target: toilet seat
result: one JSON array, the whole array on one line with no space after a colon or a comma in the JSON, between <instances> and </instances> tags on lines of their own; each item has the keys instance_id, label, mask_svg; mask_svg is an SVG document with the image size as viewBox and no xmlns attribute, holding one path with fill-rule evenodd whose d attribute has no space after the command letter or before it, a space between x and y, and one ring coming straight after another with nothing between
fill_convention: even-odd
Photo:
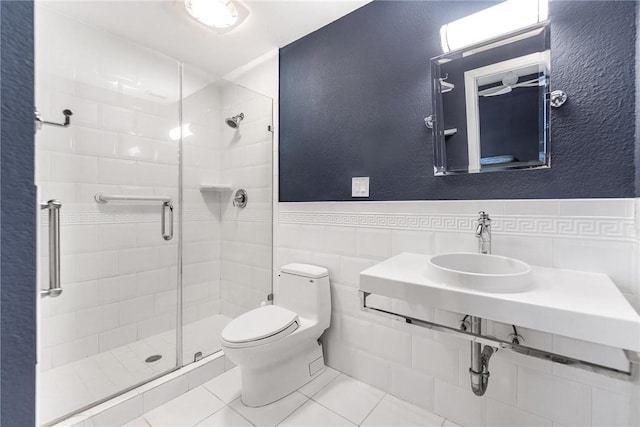
<instances>
[{"instance_id":1,"label":"toilet seat","mask_svg":"<svg viewBox=\"0 0 640 427\"><path fill-rule=\"evenodd\" d=\"M227 346L232 347L250 347L264 344L278 340L290 334L297 329L300 323L298 314L284 308L272 305L268 305L250 311L243 314L230 322L222 331L221 337Z\"/></svg>"}]
</instances>

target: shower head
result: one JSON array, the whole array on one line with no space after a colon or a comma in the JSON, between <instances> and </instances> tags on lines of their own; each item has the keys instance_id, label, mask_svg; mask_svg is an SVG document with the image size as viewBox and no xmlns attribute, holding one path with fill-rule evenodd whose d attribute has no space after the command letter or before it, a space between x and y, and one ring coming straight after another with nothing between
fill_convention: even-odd
<instances>
[{"instance_id":1,"label":"shower head","mask_svg":"<svg viewBox=\"0 0 640 427\"><path fill-rule=\"evenodd\" d=\"M240 123L244 118L244 115L245 114L241 113L231 118L226 118L225 121L227 125L234 129L236 129L239 127Z\"/></svg>"}]
</instances>

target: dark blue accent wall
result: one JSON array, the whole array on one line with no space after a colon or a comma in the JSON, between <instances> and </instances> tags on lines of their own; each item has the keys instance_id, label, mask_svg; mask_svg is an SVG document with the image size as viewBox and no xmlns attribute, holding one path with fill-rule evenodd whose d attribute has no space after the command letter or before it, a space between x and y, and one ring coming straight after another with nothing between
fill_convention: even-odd
<instances>
[{"instance_id":1,"label":"dark blue accent wall","mask_svg":"<svg viewBox=\"0 0 640 427\"><path fill-rule=\"evenodd\" d=\"M280 136L279 147L280 201L351 201L351 176L370 176L370 200L413 200L634 197L636 172L635 153L635 82L636 2L595 1L591 2L555 1L550 2L552 61L551 89L562 89L568 93L569 101L560 109L552 110L551 125L552 169L433 177L433 143L431 133L423 124L423 118L432 113L429 59L441 54L439 31L441 25L489 6L494 3L471 1L375 1L280 50Z\"/></svg>"},{"instance_id":2,"label":"dark blue accent wall","mask_svg":"<svg viewBox=\"0 0 640 427\"><path fill-rule=\"evenodd\" d=\"M0 1L0 240L0 423L3 427L35 425L35 388L36 332L35 312L36 284L35 268L36 264L36 194L34 184L34 130L33 103L34 95L33 4L31 0Z\"/></svg>"}]
</instances>

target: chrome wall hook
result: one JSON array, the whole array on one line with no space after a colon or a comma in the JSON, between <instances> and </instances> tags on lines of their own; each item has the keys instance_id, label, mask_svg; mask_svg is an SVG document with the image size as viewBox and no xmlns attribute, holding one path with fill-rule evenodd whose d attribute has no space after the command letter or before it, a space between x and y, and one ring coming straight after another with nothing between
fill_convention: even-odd
<instances>
[{"instance_id":1,"label":"chrome wall hook","mask_svg":"<svg viewBox=\"0 0 640 427\"><path fill-rule=\"evenodd\" d=\"M424 118L424 120L425 126L430 129L433 129L433 123L434 125L433 119L434 121L433 115L430 115Z\"/></svg>"},{"instance_id":2,"label":"chrome wall hook","mask_svg":"<svg viewBox=\"0 0 640 427\"><path fill-rule=\"evenodd\" d=\"M37 108L36 108L34 112L35 120L35 130L37 131L41 129L44 124L56 126L61 127L66 127L70 126L71 122L71 117L73 114L72 110L66 109L62 111L65 118L63 123L52 122L44 120L41 115Z\"/></svg>"},{"instance_id":3,"label":"chrome wall hook","mask_svg":"<svg viewBox=\"0 0 640 427\"><path fill-rule=\"evenodd\" d=\"M555 108L558 108L565 104L568 99L567 95L564 91L560 90L555 90L550 93L550 105Z\"/></svg>"}]
</instances>

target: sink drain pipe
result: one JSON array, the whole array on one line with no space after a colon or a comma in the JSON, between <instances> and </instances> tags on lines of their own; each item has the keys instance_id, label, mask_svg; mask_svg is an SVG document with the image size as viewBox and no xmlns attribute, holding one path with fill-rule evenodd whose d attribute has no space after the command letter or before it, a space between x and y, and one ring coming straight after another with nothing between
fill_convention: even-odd
<instances>
[{"instance_id":1,"label":"sink drain pipe","mask_svg":"<svg viewBox=\"0 0 640 427\"><path fill-rule=\"evenodd\" d=\"M487 389L490 375L489 370L489 361L494 352L494 348L486 344L483 348L481 343L473 341L470 342L471 357L471 365L469 369L471 388L475 395L479 396L483 396ZM471 333L477 335L481 335L481 325L482 319L478 317L470 316Z\"/></svg>"}]
</instances>

